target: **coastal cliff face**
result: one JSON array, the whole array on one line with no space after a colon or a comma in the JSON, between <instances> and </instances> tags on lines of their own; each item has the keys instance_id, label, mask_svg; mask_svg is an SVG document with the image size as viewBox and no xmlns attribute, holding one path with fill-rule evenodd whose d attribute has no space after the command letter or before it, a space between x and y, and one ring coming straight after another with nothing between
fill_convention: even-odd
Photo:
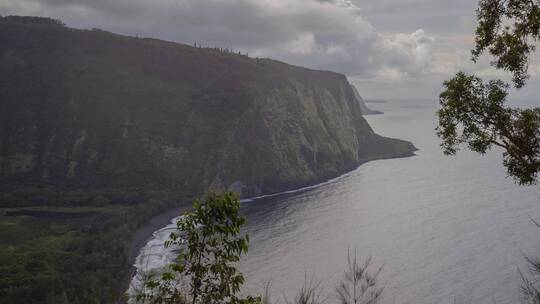
<instances>
[{"instance_id":1,"label":"coastal cliff face","mask_svg":"<svg viewBox=\"0 0 540 304\"><path fill-rule=\"evenodd\" d=\"M366 160L411 155L415 149L409 142L377 136L362 116L362 112L352 89L345 76L331 72L310 70L267 59L258 59L209 48L199 48L163 41L122 36L98 30L74 30L47 19L6 18L0 18L0 181L5 188L20 185L38 185L87 189L117 189L178 190L201 193L210 188L228 188L239 192L245 197L281 191L323 181L353 169Z\"/></svg>"},{"instance_id":2,"label":"coastal cliff face","mask_svg":"<svg viewBox=\"0 0 540 304\"><path fill-rule=\"evenodd\" d=\"M364 100L360 94L357 88L353 85L351 85L354 95L358 102L360 106L361 111L363 115L372 115L383 114L383 112L375 110L372 110L368 108Z\"/></svg>"}]
</instances>

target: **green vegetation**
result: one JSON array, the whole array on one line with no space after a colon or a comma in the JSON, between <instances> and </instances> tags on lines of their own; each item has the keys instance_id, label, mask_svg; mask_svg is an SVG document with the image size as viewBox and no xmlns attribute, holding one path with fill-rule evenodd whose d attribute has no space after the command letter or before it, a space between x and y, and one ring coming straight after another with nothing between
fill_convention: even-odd
<instances>
[{"instance_id":1,"label":"green vegetation","mask_svg":"<svg viewBox=\"0 0 540 304\"><path fill-rule=\"evenodd\" d=\"M271 304L268 284L264 296L240 298L238 294L245 278L236 268L241 256L248 252L249 236L241 233L242 226L246 223L246 219L239 214L240 202L236 194L229 192L220 194L210 193L203 202L196 200L193 205L193 210L186 213L177 223L177 230L171 234L164 246L174 246L180 250L177 261L169 266L167 271L158 278L146 278L146 283L136 300L140 303L165 304ZM347 258L348 268L344 275L344 279L336 288L337 301L344 304L375 304L380 301L384 288L379 287L377 279L382 267L374 272L370 271L371 258L360 264L355 253L351 258L350 251ZM287 304L319 304L325 302L321 298L321 285L306 283L293 300Z\"/></svg>"},{"instance_id":2,"label":"green vegetation","mask_svg":"<svg viewBox=\"0 0 540 304\"><path fill-rule=\"evenodd\" d=\"M241 255L247 253L249 240L248 236L240 236L240 229L245 223L245 218L239 215L240 202L235 193L225 193L221 195L215 194L209 194L203 202L195 201L192 211L188 212L177 223L177 232L171 233L170 239L166 242L166 246L178 246L180 250L176 263L170 266L170 271L164 273L159 281L151 281L146 284L150 291L140 295L137 299L153 303L167 303L240 304L261 303L259 298L248 297L244 299L237 296L244 281L243 275L236 270L235 265L240 259ZM188 280L188 286L183 289L184 285L180 282Z\"/></svg>"},{"instance_id":3,"label":"green vegetation","mask_svg":"<svg viewBox=\"0 0 540 304\"><path fill-rule=\"evenodd\" d=\"M131 249L131 237L136 230L146 223L149 218L176 205L177 197L158 196L154 193L150 196L139 198L147 201L138 202L126 200L126 204L110 204L97 203L93 206L81 207L73 205L66 201L60 200L63 206L46 206L0 209L0 264L0 303L111 303L116 301L126 287L130 272L128 257ZM103 200L116 200L123 199L117 195L102 196Z\"/></svg>"},{"instance_id":4,"label":"green vegetation","mask_svg":"<svg viewBox=\"0 0 540 304\"><path fill-rule=\"evenodd\" d=\"M441 100L442 109L438 110L439 122L437 133L443 141L441 146L446 154L455 154L460 144L467 144L470 150L483 154L493 146L502 147L505 151L503 155L503 163L509 175L513 177L521 184L535 184L537 174L540 169L540 108L530 109L513 109L505 107L504 103L507 96L507 86L501 80L495 80L485 83L478 77L458 73L457 77L445 82L446 91L441 94Z\"/></svg>"},{"instance_id":5,"label":"green vegetation","mask_svg":"<svg viewBox=\"0 0 540 304\"><path fill-rule=\"evenodd\" d=\"M57 188L104 190L111 191L178 191L200 196L209 188L214 187L234 190L244 196L272 193L317 183L351 170L367 160L411 155L415 148L408 142L386 138L376 135L361 115L360 107L345 76L336 73L310 70L267 59L255 59L214 48L201 48L157 40L122 36L99 30L71 30L55 20L33 17L0 17L0 176L0 187L10 193L20 187L40 187L47 191Z\"/></svg>"},{"instance_id":6,"label":"green vegetation","mask_svg":"<svg viewBox=\"0 0 540 304\"><path fill-rule=\"evenodd\" d=\"M445 154L455 154L461 144L466 144L470 150L483 154L494 146L503 147L503 164L507 169L508 175L514 177L519 184L533 184L537 182L537 176L540 169L540 108L522 109L509 107L505 104L510 86L501 80L493 80L486 83L478 77L460 72L453 78L444 83L446 89L440 96L441 108L438 112L439 122L437 133L443 142L442 146ZM518 89L523 87L529 77L527 73L530 53L535 50L535 44L540 37L540 5L537 1L525 0L480 0L478 12L478 26L476 32L476 46L472 53L474 62L487 50L495 59L492 63L495 67L512 73L514 87Z\"/></svg>"},{"instance_id":7,"label":"green vegetation","mask_svg":"<svg viewBox=\"0 0 540 304\"><path fill-rule=\"evenodd\" d=\"M130 248L133 233L160 212L176 207L179 203L201 195L211 188L235 190L244 197L281 191L312 184L337 176L371 159L408 156L416 149L408 142L377 136L361 115L361 111L346 77L336 73L310 70L267 59L255 59L223 49L195 47L152 39L123 36L100 30L79 30L66 27L61 21L38 17L0 16L0 197L0 264L0 303L106 303L115 301L127 286Z\"/></svg>"},{"instance_id":8,"label":"green vegetation","mask_svg":"<svg viewBox=\"0 0 540 304\"><path fill-rule=\"evenodd\" d=\"M540 108L521 109L509 107L505 104L510 86L501 80L492 80L486 83L479 77L460 72L453 78L443 83L446 89L440 96L441 108L438 112L439 122L437 133L442 140L442 147L445 154L455 154L463 143L471 150L483 154L494 146L503 148L503 164L507 169L508 175L512 177L521 185L536 184L540 167ZM475 63L486 50L494 57L493 66L511 73L514 87L519 89L526 85L530 56L535 50L535 45L540 38L540 2L531 0L480 0L477 12L478 24L476 31L476 46L472 51L472 58ZM536 258L526 257L529 264L529 275L521 274L523 280L522 289L524 303L533 304L540 304L540 260ZM538 223L533 220L536 226L540 227Z\"/></svg>"}]
</instances>

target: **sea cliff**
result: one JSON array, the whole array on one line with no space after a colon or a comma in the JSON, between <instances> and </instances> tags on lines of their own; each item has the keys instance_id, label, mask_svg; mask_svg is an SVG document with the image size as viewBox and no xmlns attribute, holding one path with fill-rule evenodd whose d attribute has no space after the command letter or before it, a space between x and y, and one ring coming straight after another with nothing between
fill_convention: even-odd
<instances>
[{"instance_id":1,"label":"sea cliff","mask_svg":"<svg viewBox=\"0 0 540 304\"><path fill-rule=\"evenodd\" d=\"M223 49L194 47L158 40L123 36L99 30L75 30L44 18L6 17L0 19L0 117L0 181L2 185L45 185L75 189L125 189L183 191L199 194L210 188L227 188L238 192L245 197L286 190L320 182L353 169L367 160L411 155L415 149L409 142L377 136L365 120L352 88L344 75L332 72L311 70L268 59L252 58Z\"/></svg>"}]
</instances>

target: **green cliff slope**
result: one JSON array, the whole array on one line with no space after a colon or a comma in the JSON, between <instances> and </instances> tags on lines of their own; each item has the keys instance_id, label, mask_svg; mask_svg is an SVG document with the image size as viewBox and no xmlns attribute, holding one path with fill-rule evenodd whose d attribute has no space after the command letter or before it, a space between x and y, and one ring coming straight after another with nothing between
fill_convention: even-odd
<instances>
[{"instance_id":1,"label":"green cliff slope","mask_svg":"<svg viewBox=\"0 0 540 304\"><path fill-rule=\"evenodd\" d=\"M214 49L203 49L163 41L122 36L98 30L74 30L50 19L29 17L0 17L0 274L0 303L114 303L126 289L137 241L137 231L153 217L174 207L182 206L211 187L229 188L241 192L244 197L276 192L320 182L353 169L366 160L412 155L414 148L409 142L377 136L361 115L361 109L345 76L336 73L310 70L267 59L255 59Z\"/></svg>"},{"instance_id":2,"label":"green cliff slope","mask_svg":"<svg viewBox=\"0 0 540 304\"><path fill-rule=\"evenodd\" d=\"M199 194L210 187L230 188L249 196L285 190L319 182L353 169L366 160L410 155L415 148L409 143L376 135L362 116L353 91L345 76L331 72L310 70L267 59L254 59L213 49L203 49L163 41L122 36L98 30L74 30L46 19L5 17L0 20L0 180L2 186L23 185L45 185L75 189L144 189L173 191L181 190Z\"/></svg>"}]
</instances>

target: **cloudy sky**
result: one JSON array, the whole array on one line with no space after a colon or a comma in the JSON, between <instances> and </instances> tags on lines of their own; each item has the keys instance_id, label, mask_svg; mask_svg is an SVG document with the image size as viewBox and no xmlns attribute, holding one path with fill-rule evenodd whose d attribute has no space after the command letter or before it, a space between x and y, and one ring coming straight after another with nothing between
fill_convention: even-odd
<instances>
[{"instance_id":1,"label":"cloudy sky","mask_svg":"<svg viewBox=\"0 0 540 304\"><path fill-rule=\"evenodd\" d=\"M346 74L366 98L436 98L441 89L441 82L459 70L474 71L488 77L497 76L499 72L489 68L489 58L484 58L477 66L470 63L470 52L474 37L476 0L77 0L0 0L0 15L40 15L61 19L70 26L80 28L99 28L125 34L159 38L190 44L196 43L208 46L231 47L254 56L275 58L290 63L320 69L332 70ZM524 98L537 96L535 80L518 95Z\"/></svg>"}]
</instances>

